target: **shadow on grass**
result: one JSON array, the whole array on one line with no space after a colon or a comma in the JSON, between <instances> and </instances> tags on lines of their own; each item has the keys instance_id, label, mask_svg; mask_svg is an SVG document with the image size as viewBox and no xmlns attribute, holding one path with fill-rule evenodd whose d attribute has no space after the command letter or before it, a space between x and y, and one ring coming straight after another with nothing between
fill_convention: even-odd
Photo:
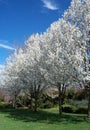
<instances>
[{"instance_id":1,"label":"shadow on grass","mask_svg":"<svg viewBox=\"0 0 90 130\"><path fill-rule=\"evenodd\" d=\"M81 115L69 114L62 114L62 116L61 116L57 113L55 113L48 111L41 110L35 113L35 112L28 109L25 110L23 109L18 110L20 109L0 109L0 113L2 113L7 114L5 115L9 118L13 118L15 120L20 120L26 122L39 122L44 123L57 124L61 123L66 124L70 123L74 124L72 123L76 124L82 122L88 122L85 120L85 116Z\"/></svg>"}]
</instances>

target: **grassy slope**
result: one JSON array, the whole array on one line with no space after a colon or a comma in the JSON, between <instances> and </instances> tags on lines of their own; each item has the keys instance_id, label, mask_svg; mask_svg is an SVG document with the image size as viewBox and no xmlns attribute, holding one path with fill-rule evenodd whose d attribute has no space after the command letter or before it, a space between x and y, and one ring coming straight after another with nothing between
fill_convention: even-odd
<instances>
[{"instance_id":1,"label":"grassy slope","mask_svg":"<svg viewBox=\"0 0 90 130\"><path fill-rule=\"evenodd\" d=\"M90 122L85 120L86 116L86 115L67 114L63 114L61 118L58 114L58 111L55 109L51 109L40 111L36 113L32 112L34 111L26 110L15 110L5 109L7 110L3 109L3 111L1 108L0 113L0 130L90 130Z\"/></svg>"}]
</instances>

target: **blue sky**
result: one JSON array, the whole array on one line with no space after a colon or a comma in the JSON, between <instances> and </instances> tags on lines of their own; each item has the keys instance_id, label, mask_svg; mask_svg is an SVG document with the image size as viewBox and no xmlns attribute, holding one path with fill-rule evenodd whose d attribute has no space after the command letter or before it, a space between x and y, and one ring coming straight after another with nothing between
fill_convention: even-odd
<instances>
[{"instance_id":1,"label":"blue sky","mask_svg":"<svg viewBox=\"0 0 90 130\"><path fill-rule=\"evenodd\" d=\"M63 14L64 10L66 10L70 4L71 0L0 0L0 69L3 68L3 64L5 64L5 60L7 56L13 52L15 47L23 45L25 40L32 34L37 33L45 32L45 30L49 27L51 23L59 19Z\"/></svg>"}]
</instances>

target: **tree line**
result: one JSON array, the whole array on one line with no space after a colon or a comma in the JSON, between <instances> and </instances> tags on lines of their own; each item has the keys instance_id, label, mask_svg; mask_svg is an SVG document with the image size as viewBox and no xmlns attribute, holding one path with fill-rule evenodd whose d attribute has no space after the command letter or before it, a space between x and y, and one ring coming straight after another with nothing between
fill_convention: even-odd
<instances>
[{"instance_id":1,"label":"tree line","mask_svg":"<svg viewBox=\"0 0 90 130\"><path fill-rule=\"evenodd\" d=\"M16 99L21 90L23 90L27 91L30 95L31 99L34 98L35 102L34 110L37 111L38 104L38 100L45 90L49 88L50 87L59 89L58 90L59 96L58 100L59 106L59 114L63 113L62 112L62 99L67 87L71 85L75 85L77 84L82 87L86 87L88 92L89 97L88 110L88 116L90 119L90 73L89 69L90 65L89 62L90 54L87 53L87 50L89 50L90 44L90 1L88 0L72 0L70 7L65 11L62 18L61 18L57 21L51 24L51 26L44 33L31 35L25 42L25 47L16 49L14 53L7 58L7 63L2 75L2 86L8 88L9 94L12 95L13 99L13 104L15 107L16 103Z\"/></svg>"}]
</instances>

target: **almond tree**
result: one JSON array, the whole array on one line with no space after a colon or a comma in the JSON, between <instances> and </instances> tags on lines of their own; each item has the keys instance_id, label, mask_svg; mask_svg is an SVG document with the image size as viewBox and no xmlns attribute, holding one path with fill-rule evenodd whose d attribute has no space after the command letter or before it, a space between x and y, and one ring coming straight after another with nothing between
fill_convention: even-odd
<instances>
[{"instance_id":1,"label":"almond tree","mask_svg":"<svg viewBox=\"0 0 90 130\"><path fill-rule=\"evenodd\" d=\"M86 51L86 55L83 56L83 68L84 68L81 74L83 77L83 79L86 85L85 86L85 87L88 86L88 93L89 97L88 108L88 116L90 119L90 0L72 0L71 4L69 8L64 14L64 18L67 22L68 21L73 25L74 25L79 28L82 34L82 37L84 42L83 43L85 44L82 44L83 49Z\"/></svg>"},{"instance_id":2,"label":"almond tree","mask_svg":"<svg viewBox=\"0 0 90 130\"><path fill-rule=\"evenodd\" d=\"M45 40L43 56L44 68L46 73L45 76L47 80L47 81L50 85L58 88L59 96L59 114L63 113L62 112L62 102L63 96L65 92L66 86L73 80L75 79L78 74L76 73L79 71L80 67L82 60L81 51L82 49L80 50L79 46L81 46L82 36L79 29L74 26L72 26L68 21L68 24L65 20L61 19L59 20L51 25L51 26L44 35ZM77 69L78 71L76 71Z\"/></svg>"},{"instance_id":3,"label":"almond tree","mask_svg":"<svg viewBox=\"0 0 90 130\"><path fill-rule=\"evenodd\" d=\"M23 83L19 76L19 72L20 74L23 66L22 65L23 60L24 62L23 51L22 49L19 49L18 54L15 50L15 52L11 57L10 55L8 59L7 57L7 64L3 73L3 87L4 87L6 88L13 99L13 107L16 107L16 99L21 90L24 86L23 87Z\"/></svg>"},{"instance_id":4,"label":"almond tree","mask_svg":"<svg viewBox=\"0 0 90 130\"><path fill-rule=\"evenodd\" d=\"M14 107L15 105L16 98L22 89L27 90L31 93L30 94L31 98L34 98L35 102L34 110L37 111L38 105L38 100L44 89L46 88L44 80L45 80L44 76L42 72L41 65L41 61L42 50L41 52L42 46L40 40L41 35L40 37L37 33L36 35L33 35L27 40L25 45L26 45L24 49L21 49L21 48L16 51L15 52L13 56L13 57L8 58L11 60L8 60L6 70L5 70L4 87L5 85L13 96L14 94Z\"/></svg>"},{"instance_id":5,"label":"almond tree","mask_svg":"<svg viewBox=\"0 0 90 130\"><path fill-rule=\"evenodd\" d=\"M26 61L27 63L25 67L25 71L27 79L28 85L28 89L30 90L31 98L34 98L35 102L34 110L37 111L38 105L38 100L43 92L46 88L44 75L42 71L43 64L42 63L42 52L43 48L41 40L42 35L35 34L37 35L32 35L26 42Z\"/></svg>"}]
</instances>

